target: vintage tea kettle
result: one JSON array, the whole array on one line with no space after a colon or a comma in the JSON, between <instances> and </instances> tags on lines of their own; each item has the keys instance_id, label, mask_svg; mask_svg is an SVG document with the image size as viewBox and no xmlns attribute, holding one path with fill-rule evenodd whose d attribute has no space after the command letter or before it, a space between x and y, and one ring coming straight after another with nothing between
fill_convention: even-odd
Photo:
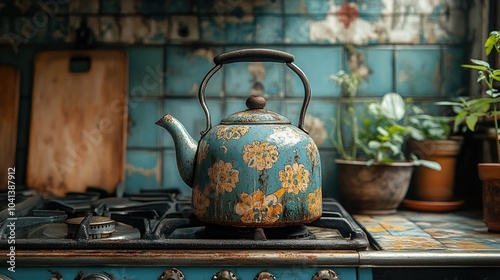
<instances>
[{"instance_id":1,"label":"vintage tea kettle","mask_svg":"<svg viewBox=\"0 0 500 280\"><path fill-rule=\"evenodd\" d=\"M210 70L201 83L199 90L199 100L206 116L206 130L202 132L198 143L192 138L178 120L168 114L155 123L167 129L174 140L178 170L184 182L192 188L192 209L195 216L202 221L214 224L243 227L280 227L307 223L320 218L322 211L322 200L320 156L316 145L303 127L306 111L310 98L310 87L307 77L293 62L294 56L285 52L267 49L242 49L221 54L213 58L216 66ZM262 96L250 96L246 102L248 109L225 117L220 124L212 127L209 111L205 101L204 91L209 80L223 65L238 62L256 62L283 62L300 77L304 86L305 94L298 126L292 125L288 119L274 112L264 109L266 101Z\"/></svg>"}]
</instances>

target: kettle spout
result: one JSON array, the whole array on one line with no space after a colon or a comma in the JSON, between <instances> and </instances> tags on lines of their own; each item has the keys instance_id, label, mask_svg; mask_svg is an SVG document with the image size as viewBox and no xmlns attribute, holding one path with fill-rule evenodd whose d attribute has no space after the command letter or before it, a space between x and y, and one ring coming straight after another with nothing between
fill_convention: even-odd
<instances>
[{"instance_id":1,"label":"kettle spout","mask_svg":"<svg viewBox=\"0 0 500 280\"><path fill-rule=\"evenodd\" d=\"M197 142L189 134L183 125L176 119L172 115L167 114L156 122L156 124L166 129L170 134L174 142L175 149L176 155L176 160L179 173L184 182L189 186L192 187L194 172L195 157L197 149Z\"/></svg>"}]
</instances>

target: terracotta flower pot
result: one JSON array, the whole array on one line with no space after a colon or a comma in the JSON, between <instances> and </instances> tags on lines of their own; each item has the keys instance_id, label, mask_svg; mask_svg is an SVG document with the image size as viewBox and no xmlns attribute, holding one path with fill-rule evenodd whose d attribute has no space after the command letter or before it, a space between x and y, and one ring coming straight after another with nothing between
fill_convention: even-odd
<instances>
[{"instance_id":1,"label":"terracotta flower pot","mask_svg":"<svg viewBox=\"0 0 500 280\"><path fill-rule=\"evenodd\" d=\"M422 166L416 167L413 176L413 185L415 198L419 200L432 201L448 201L452 199L454 195L454 182L457 157L460 151L461 144L460 140L437 140L415 141L409 141L409 147L411 152L419 157L419 158L436 162L440 164L442 169L441 171L433 170Z\"/></svg>"},{"instance_id":2,"label":"terracotta flower pot","mask_svg":"<svg viewBox=\"0 0 500 280\"><path fill-rule=\"evenodd\" d=\"M478 165L479 177L482 181L483 197L483 219L489 231L494 232L500 232L500 164L496 163L480 163Z\"/></svg>"},{"instance_id":3,"label":"terracotta flower pot","mask_svg":"<svg viewBox=\"0 0 500 280\"><path fill-rule=\"evenodd\" d=\"M340 185L340 192L347 209L352 213L373 214L388 214L395 213L397 208L404 198L408 189L411 177L414 167L412 163L406 162L399 162L388 165L381 165L375 164L369 167L362 161L356 161L336 160L338 170Z\"/></svg>"}]
</instances>

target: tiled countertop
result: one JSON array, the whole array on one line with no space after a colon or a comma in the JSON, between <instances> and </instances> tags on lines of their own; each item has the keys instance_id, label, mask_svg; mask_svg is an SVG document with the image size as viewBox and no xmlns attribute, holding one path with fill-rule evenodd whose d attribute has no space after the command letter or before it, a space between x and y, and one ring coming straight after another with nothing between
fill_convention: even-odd
<instances>
[{"instance_id":1,"label":"tiled countertop","mask_svg":"<svg viewBox=\"0 0 500 280\"><path fill-rule=\"evenodd\" d=\"M404 263L411 266L426 265L447 266L460 265L483 266L491 266L500 267L500 233L490 233L482 221L480 212L429 213L405 211L400 211L392 215L352 215L360 225L370 236L373 250L360 252L360 259L361 265L381 265L388 266L398 263Z\"/></svg>"}]
</instances>

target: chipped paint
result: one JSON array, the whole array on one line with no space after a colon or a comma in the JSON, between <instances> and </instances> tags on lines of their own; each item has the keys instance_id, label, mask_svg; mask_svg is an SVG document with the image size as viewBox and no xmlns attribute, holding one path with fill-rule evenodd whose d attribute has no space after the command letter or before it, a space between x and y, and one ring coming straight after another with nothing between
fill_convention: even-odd
<instances>
[{"instance_id":1,"label":"chipped paint","mask_svg":"<svg viewBox=\"0 0 500 280\"><path fill-rule=\"evenodd\" d=\"M263 63L261 62L250 62L248 66L248 72L253 76L254 80L255 80L259 81L264 79L266 76L266 69Z\"/></svg>"},{"instance_id":2,"label":"chipped paint","mask_svg":"<svg viewBox=\"0 0 500 280\"><path fill-rule=\"evenodd\" d=\"M325 42L334 43L341 42L346 43L365 44L378 38L375 25L359 17L353 20L346 21L345 17L339 15L344 14L347 8L352 15L353 10L357 10L355 3L346 3L341 6L336 6L332 1L329 4L329 11L324 20L314 21L312 20L309 22L310 26L310 30L309 37L312 42Z\"/></svg>"},{"instance_id":3,"label":"chipped paint","mask_svg":"<svg viewBox=\"0 0 500 280\"><path fill-rule=\"evenodd\" d=\"M158 161L155 167L148 169L143 168L145 167L138 167L128 163L125 165L125 169L130 175L134 174L138 174L145 177L150 177L155 176L155 180L160 183L160 165L159 160L161 159L158 159Z\"/></svg>"},{"instance_id":4,"label":"chipped paint","mask_svg":"<svg viewBox=\"0 0 500 280\"><path fill-rule=\"evenodd\" d=\"M205 59L211 63L213 62L213 59L217 54L214 49L210 48L198 48L193 51L192 54L193 57L200 57Z\"/></svg>"}]
</instances>

